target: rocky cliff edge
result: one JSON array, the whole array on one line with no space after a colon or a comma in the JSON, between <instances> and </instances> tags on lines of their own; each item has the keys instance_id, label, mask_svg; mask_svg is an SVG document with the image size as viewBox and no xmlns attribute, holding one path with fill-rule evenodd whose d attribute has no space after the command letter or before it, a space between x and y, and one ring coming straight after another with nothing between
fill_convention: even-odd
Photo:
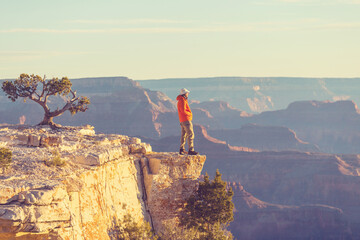
<instances>
[{"instance_id":1,"label":"rocky cliff edge","mask_svg":"<svg viewBox=\"0 0 360 240\"><path fill-rule=\"evenodd\" d=\"M178 218L185 199L194 192L201 171L206 158L205 156L181 156L176 153L162 153L152 152L151 146L137 138L119 135L105 134L96 134L92 127L66 127L56 131L45 127L34 127L19 125L0 125L0 147L9 148L13 154L13 160L10 168L0 174L0 239L114 239L118 228L124 216L129 213L136 221L148 221L156 231L161 231L165 221Z\"/></svg>"}]
</instances>

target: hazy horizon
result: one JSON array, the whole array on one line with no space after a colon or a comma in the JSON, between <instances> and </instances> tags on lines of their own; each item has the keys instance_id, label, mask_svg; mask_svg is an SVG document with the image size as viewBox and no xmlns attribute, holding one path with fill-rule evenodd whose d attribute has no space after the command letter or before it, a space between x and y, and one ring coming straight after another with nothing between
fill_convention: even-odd
<instances>
[{"instance_id":1,"label":"hazy horizon","mask_svg":"<svg viewBox=\"0 0 360 240\"><path fill-rule=\"evenodd\" d=\"M251 0L221 2L217 1L183 1L179 2L158 0L154 1L88 1L84 2L64 0L60 2L38 0L30 1L3 1L4 10L0 19L4 23L0 28L0 79L15 78L24 73L46 75L50 78L66 76L73 78L117 76L126 76L134 80L220 76L275 77L280 76L322 78L349 78L360 77L360 49L358 45L360 37L360 2L356 0L330 0L325 2L318 0Z\"/></svg>"},{"instance_id":2,"label":"hazy horizon","mask_svg":"<svg viewBox=\"0 0 360 240\"><path fill-rule=\"evenodd\" d=\"M109 78L123 78L123 77L136 81L153 81L160 80L158 81L165 80L180 80L201 79L217 79L222 78L227 79L232 78L247 79L245 78L254 79L260 79L264 78L273 79L290 79L288 80L297 79L308 79L308 80L312 79L316 80L321 79L360 79L360 75L359 77L314 77L292 76L197 76L191 77L193 76L185 77L172 77L158 78L138 79L134 79L127 76L93 76L75 77L71 78L71 77L65 75L64 77L69 77L67 78L75 80L78 79L88 79L86 78L92 79L96 78L100 79ZM16 79L20 76L21 72L18 76L5 78L1 78L0 81L12 79ZM33 73L25 73L28 74L32 74L39 75L43 77L44 75ZM50 79L50 77L46 76L46 79ZM59 76L53 76L56 77L61 77Z\"/></svg>"}]
</instances>

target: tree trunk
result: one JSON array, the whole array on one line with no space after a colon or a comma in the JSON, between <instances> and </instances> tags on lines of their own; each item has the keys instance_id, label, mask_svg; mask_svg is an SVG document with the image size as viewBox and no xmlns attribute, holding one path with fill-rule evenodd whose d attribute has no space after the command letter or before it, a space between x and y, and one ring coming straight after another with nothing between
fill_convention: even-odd
<instances>
[{"instance_id":1,"label":"tree trunk","mask_svg":"<svg viewBox=\"0 0 360 240\"><path fill-rule=\"evenodd\" d=\"M52 112L50 110L46 103L46 100L42 101L44 102L33 100L42 106L45 112L43 120L37 125L49 125L52 129L61 128L62 126L53 122L53 118L61 115L71 107L71 103L69 102L67 102L65 106L62 109L58 110L58 109Z\"/></svg>"},{"instance_id":2,"label":"tree trunk","mask_svg":"<svg viewBox=\"0 0 360 240\"><path fill-rule=\"evenodd\" d=\"M53 117L51 117L46 114L45 114L43 119L42 122L41 122L37 125L48 125L53 124Z\"/></svg>"},{"instance_id":3,"label":"tree trunk","mask_svg":"<svg viewBox=\"0 0 360 240\"><path fill-rule=\"evenodd\" d=\"M53 120L54 117L52 116L48 116L50 115L45 114L43 119L42 122L41 122L37 125L48 125L52 128L56 128L61 127L61 125L54 123Z\"/></svg>"}]
</instances>

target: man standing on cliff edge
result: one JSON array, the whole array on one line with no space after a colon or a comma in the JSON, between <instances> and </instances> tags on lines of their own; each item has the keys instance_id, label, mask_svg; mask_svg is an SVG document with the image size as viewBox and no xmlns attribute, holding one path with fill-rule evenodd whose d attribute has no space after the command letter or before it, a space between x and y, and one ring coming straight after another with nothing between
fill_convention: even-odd
<instances>
[{"instance_id":1,"label":"man standing on cliff edge","mask_svg":"<svg viewBox=\"0 0 360 240\"><path fill-rule=\"evenodd\" d=\"M190 91L185 88L184 88L180 90L180 95L177 96L177 106L180 124L181 128L181 132L180 147L179 154L182 155L186 154L185 148L186 138L188 141L188 146L189 148L188 155L196 155L199 153L195 151L194 150L194 134L192 120L192 113L187 101L188 97Z\"/></svg>"}]
</instances>

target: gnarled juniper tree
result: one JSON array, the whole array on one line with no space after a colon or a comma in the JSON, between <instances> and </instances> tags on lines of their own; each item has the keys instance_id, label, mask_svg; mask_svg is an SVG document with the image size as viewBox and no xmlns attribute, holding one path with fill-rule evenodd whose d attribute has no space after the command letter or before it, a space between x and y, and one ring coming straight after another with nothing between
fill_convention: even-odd
<instances>
[{"instance_id":1,"label":"gnarled juniper tree","mask_svg":"<svg viewBox=\"0 0 360 240\"><path fill-rule=\"evenodd\" d=\"M233 211L234 205L232 202L233 192L231 187L227 189L227 183L221 179L221 175L218 169L213 181L210 181L209 176L206 174L203 181L199 181L199 186L196 192L187 199L184 210L184 214L181 220L182 225L188 228L192 228L198 230L203 239L232 239L232 235L226 230L226 226L233 220ZM223 235L219 238L215 238L214 235Z\"/></svg>"},{"instance_id":2,"label":"gnarled juniper tree","mask_svg":"<svg viewBox=\"0 0 360 240\"><path fill-rule=\"evenodd\" d=\"M1 87L8 97L10 99L14 102L19 98L29 99L39 104L43 108L45 112L43 120L37 125L49 125L52 127L58 126L53 122L53 118L61 115L68 110L73 115L79 112L85 112L88 108L90 101L88 98L83 96L77 97L76 92L71 89L72 85L71 81L66 76L61 79L55 78L46 81L46 77L43 78L37 75L21 74L19 78L13 81L4 81ZM48 105L48 100L50 96L57 96L57 95L65 99L65 105L61 109L51 110Z\"/></svg>"}]
</instances>

